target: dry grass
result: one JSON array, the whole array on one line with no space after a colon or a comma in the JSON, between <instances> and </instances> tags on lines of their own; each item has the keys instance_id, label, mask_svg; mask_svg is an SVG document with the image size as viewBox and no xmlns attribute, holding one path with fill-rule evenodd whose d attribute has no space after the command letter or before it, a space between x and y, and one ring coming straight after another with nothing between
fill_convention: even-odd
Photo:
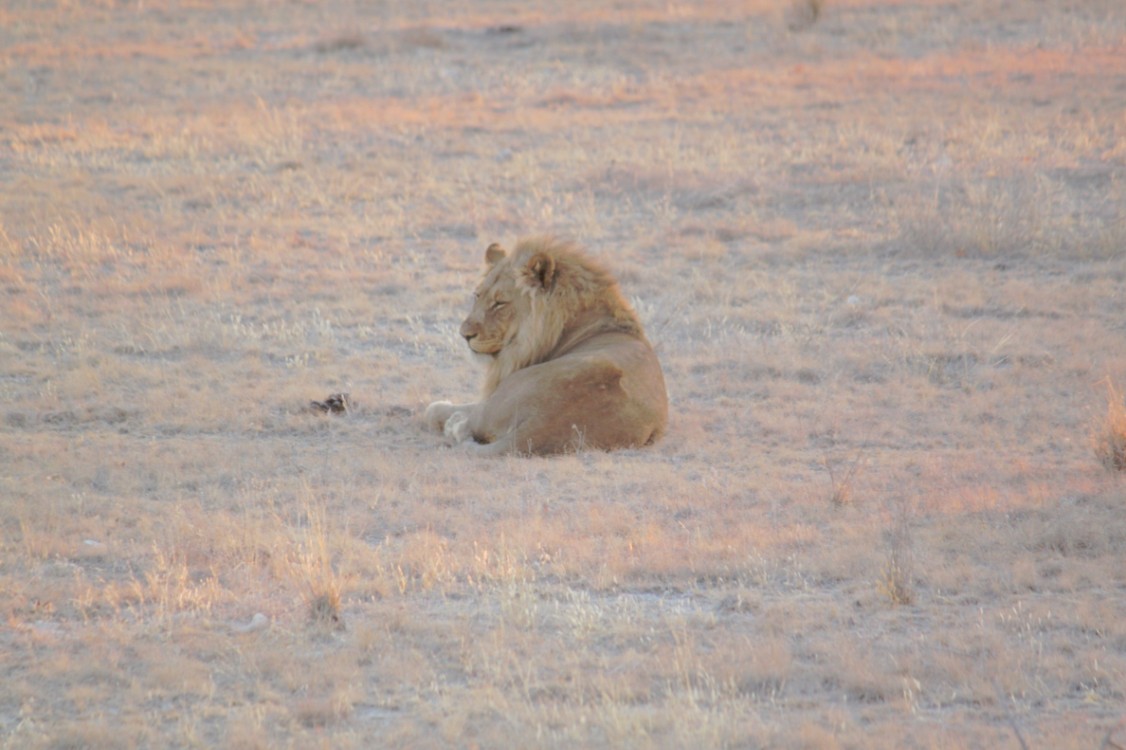
<instances>
[{"instance_id":1,"label":"dry grass","mask_svg":"<svg viewBox=\"0 0 1126 750\"><path fill-rule=\"evenodd\" d=\"M1126 17L1115 0L992 5L921 2L570 3L189 3L8 3L0 18L0 747L967 747L1092 748L1122 745L1126 692L1126 531L1122 472L1103 470L1121 456L1126 284ZM417 421L434 397L472 397L481 376L456 335L485 245L534 231L575 236L617 272L663 359L672 403L669 435L648 450L481 462L446 448Z\"/></svg>"},{"instance_id":2,"label":"dry grass","mask_svg":"<svg viewBox=\"0 0 1126 750\"><path fill-rule=\"evenodd\" d=\"M1103 421L1096 427L1093 438L1094 450L1101 463L1109 470L1126 471L1126 401L1121 392L1117 390L1112 380L1108 378L1106 382L1107 388L1107 412Z\"/></svg>"},{"instance_id":3,"label":"dry grass","mask_svg":"<svg viewBox=\"0 0 1126 750\"><path fill-rule=\"evenodd\" d=\"M846 463L836 462L830 459L827 453L823 458L823 464L829 476L831 488L830 501L833 506L838 507L848 505L854 501L853 489L859 474L863 467L863 456L859 453Z\"/></svg>"},{"instance_id":4,"label":"dry grass","mask_svg":"<svg viewBox=\"0 0 1126 750\"><path fill-rule=\"evenodd\" d=\"M912 512L906 498L898 497L892 501L891 518L887 533L887 555L880 581L880 588L892 603L898 605L907 605L915 602L915 553L911 527Z\"/></svg>"}]
</instances>

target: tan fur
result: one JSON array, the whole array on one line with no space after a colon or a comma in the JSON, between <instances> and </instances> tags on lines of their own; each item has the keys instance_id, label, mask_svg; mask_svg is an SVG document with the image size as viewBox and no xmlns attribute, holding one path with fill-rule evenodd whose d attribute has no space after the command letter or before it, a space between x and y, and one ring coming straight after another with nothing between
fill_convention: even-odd
<instances>
[{"instance_id":1,"label":"tan fur","mask_svg":"<svg viewBox=\"0 0 1126 750\"><path fill-rule=\"evenodd\" d=\"M472 351L487 360L485 385L480 402L458 406L444 400L430 404L424 420L454 443L470 441L483 453L551 454L587 447L609 449L650 444L664 432L667 420L667 394L660 366L636 316L607 271L571 245L546 238L520 240L511 256L495 243L486 250L486 275L476 290L474 307L460 328Z\"/></svg>"}]
</instances>

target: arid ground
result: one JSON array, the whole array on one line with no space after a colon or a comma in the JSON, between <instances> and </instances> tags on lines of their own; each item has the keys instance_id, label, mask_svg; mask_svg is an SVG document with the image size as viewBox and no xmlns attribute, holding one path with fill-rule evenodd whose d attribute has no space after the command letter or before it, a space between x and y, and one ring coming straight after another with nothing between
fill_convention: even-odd
<instances>
[{"instance_id":1,"label":"arid ground","mask_svg":"<svg viewBox=\"0 0 1126 750\"><path fill-rule=\"evenodd\" d=\"M0 748L1023 748L1126 749L1126 475L1106 459L1107 432L1126 388L1126 8L1120 0L871 0L362 2L358 0L7 0L0 16ZM444 446L418 419L432 399L472 400L482 377L457 333L488 244L544 232L576 239L616 272L663 360L672 408L668 436L647 450L482 460ZM347 414L314 414L307 405L337 391L352 396Z\"/></svg>"}]
</instances>

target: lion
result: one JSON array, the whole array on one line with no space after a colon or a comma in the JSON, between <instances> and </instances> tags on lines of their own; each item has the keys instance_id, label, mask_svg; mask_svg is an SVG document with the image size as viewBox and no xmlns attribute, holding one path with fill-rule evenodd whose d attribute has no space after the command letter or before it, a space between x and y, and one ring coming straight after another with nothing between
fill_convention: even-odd
<instances>
[{"instance_id":1,"label":"lion","mask_svg":"<svg viewBox=\"0 0 1126 750\"><path fill-rule=\"evenodd\" d=\"M487 364L482 400L464 406L441 400L428 405L424 418L429 428L442 432L451 444L464 443L480 454L550 455L590 448L603 450L650 445L665 432L668 411L667 392L660 363L634 311L623 298L617 283L608 271L570 243L541 237L520 240L510 255L496 242L485 250L486 274L476 289L472 310L459 329L472 352Z\"/></svg>"}]
</instances>

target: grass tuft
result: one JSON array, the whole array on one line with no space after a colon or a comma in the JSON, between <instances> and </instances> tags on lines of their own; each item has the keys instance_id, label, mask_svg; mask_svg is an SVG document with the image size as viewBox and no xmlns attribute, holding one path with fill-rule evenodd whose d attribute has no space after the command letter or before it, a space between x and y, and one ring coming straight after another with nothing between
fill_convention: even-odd
<instances>
[{"instance_id":1,"label":"grass tuft","mask_svg":"<svg viewBox=\"0 0 1126 750\"><path fill-rule=\"evenodd\" d=\"M840 472L826 454L823 458L823 464L829 475L831 487L830 501L834 507L843 507L851 504L853 499L853 485L863 463L862 455L859 454Z\"/></svg>"},{"instance_id":2,"label":"grass tuft","mask_svg":"<svg viewBox=\"0 0 1126 750\"><path fill-rule=\"evenodd\" d=\"M296 558L293 563L295 577L303 582L303 594L310 618L314 624L344 630L344 623L341 612L341 598L343 582L333 565L327 518L324 506L312 499L311 493L306 493L304 513L307 520L303 538L299 540Z\"/></svg>"},{"instance_id":3,"label":"grass tuft","mask_svg":"<svg viewBox=\"0 0 1126 750\"><path fill-rule=\"evenodd\" d=\"M894 605L910 605L915 601L914 586L914 547L911 529L909 508L906 500L901 498L895 502L892 524L888 534L887 556L879 583L882 591Z\"/></svg>"},{"instance_id":4,"label":"grass tuft","mask_svg":"<svg viewBox=\"0 0 1126 750\"><path fill-rule=\"evenodd\" d=\"M1092 438L1095 454L1104 467L1112 471L1126 471L1126 403L1121 392L1116 388L1114 382L1108 376L1106 380L1108 405L1105 417L1096 428Z\"/></svg>"},{"instance_id":5,"label":"grass tuft","mask_svg":"<svg viewBox=\"0 0 1126 750\"><path fill-rule=\"evenodd\" d=\"M880 583L881 589L891 602L896 605L911 605L914 601L914 594L912 584L912 569L909 559L902 554L903 548L894 545L889 553Z\"/></svg>"},{"instance_id":6,"label":"grass tuft","mask_svg":"<svg viewBox=\"0 0 1126 750\"><path fill-rule=\"evenodd\" d=\"M340 591L334 588L318 593L311 591L309 602L310 617L315 624L340 628L344 628L340 610Z\"/></svg>"}]
</instances>

